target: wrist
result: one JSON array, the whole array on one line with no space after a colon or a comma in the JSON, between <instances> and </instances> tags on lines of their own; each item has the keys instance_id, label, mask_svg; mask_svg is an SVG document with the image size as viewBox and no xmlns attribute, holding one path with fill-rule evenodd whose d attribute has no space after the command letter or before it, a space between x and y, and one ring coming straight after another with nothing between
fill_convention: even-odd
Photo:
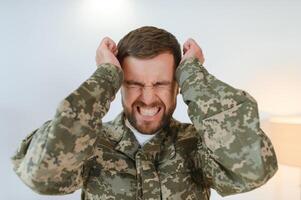
<instances>
[{"instance_id":1,"label":"wrist","mask_svg":"<svg viewBox=\"0 0 301 200\"><path fill-rule=\"evenodd\" d=\"M190 57L188 58L187 58L180 63L176 70L176 79L180 87L182 87L183 83L192 76L201 73L206 73L206 69L205 69L200 61L195 57Z\"/></svg>"},{"instance_id":2,"label":"wrist","mask_svg":"<svg viewBox=\"0 0 301 200\"><path fill-rule=\"evenodd\" d=\"M119 89L123 81L123 72L121 68L111 63L103 63L99 65L98 64L95 74L101 79L103 79L111 83L111 85L114 89L115 93Z\"/></svg>"}]
</instances>

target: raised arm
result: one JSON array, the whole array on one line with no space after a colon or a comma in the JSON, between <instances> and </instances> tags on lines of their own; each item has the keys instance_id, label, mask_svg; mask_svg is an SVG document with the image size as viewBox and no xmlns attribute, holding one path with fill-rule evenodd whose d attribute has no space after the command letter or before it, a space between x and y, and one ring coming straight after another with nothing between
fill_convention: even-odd
<instances>
[{"instance_id":1,"label":"raised arm","mask_svg":"<svg viewBox=\"0 0 301 200\"><path fill-rule=\"evenodd\" d=\"M264 184L277 170L277 162L274 150L270 141L260 127L257 103L255 99L245 91L233 87L219 80L209 73L203 66L204 58L201 50L194 40L190 39L184 45L184 55L182 60L176 71L176 77L181 89L181 93L185 102L188 106L188 114L199 136L198 150L195 156L195 162L198 168L202 170L205 181L208 187L214 188L217 192L223 196L236 193L245 192Z\"/></svg>"},{"instance_id":2,"label":"raised arm","mask_svg":"<svg viewBox=\"0 0 301 200\"><path fill-rule=\"evenodd\" d=\"M96 52L96 59L97 69L93 74L74 91L61 101L56 110L54 118L45 122L41 127L33 131L27 138L23 140L18 150L12 158L14 169L23 182L35 191L42 194L65 194L73 192L82 186L83 181L82 177L84 162L92 156L94 148L93 146L101 128L101 119L107 112L111 103L123 80L123 73L119 63L115 56L117 52L115 43L109 38L104 38Z\"/></svg>"}]
</instances>

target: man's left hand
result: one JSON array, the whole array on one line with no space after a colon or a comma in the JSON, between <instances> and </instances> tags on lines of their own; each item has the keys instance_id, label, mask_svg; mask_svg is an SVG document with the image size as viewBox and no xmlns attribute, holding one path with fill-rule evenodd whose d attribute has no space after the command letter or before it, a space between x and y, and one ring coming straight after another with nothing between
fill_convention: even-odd
<instances>
[{"instance_id":1,"label":"man's left hand","mask_svg":"<svg viewBox=\"0 0 301 200\"><path fill-rule=\"evenodd\" d=\"M202 65L204 62L204 56L202 50L196 42L191 38L190 38L184 43L183 48L183 56L180 62L181 64L185 59L189 58L194 57L198 59L201 63Z\"/></svg>"}]
</instances>

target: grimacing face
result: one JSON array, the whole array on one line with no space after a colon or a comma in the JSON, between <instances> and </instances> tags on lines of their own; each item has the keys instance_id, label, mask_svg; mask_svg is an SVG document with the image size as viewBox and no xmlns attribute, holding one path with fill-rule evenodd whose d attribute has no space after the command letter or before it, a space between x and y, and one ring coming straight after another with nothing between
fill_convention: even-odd
<instances>
[{"instance_id":1,"label":"grimacing face","mask_svg":"<svg viewBox=\"0 0 301 200\"><path fill-rule=\"evenodd\" d=\"M122 99L122 103L125 115L133 127L134 127L140 132L146 134L153 134L167 124L172 116L176 106L176 97L178 93L178 85L175 79L175 74L174 58L172 54L168 52L162 53L153 58L147 59L142 59L129 56L124 59L122 67L124 74L124 81L121 88Z\"/></svg>"}]
</instances>

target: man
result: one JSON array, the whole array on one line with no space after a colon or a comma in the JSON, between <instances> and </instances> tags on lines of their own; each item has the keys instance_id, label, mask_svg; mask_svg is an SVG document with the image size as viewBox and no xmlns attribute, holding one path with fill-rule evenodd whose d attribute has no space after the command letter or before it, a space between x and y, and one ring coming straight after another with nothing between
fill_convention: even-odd
<instances>
[{"instance_id":1,"label":"man","mask_svg":"<svg viewBox=\"0 0 301 200\"><path fill-rule=\"evenodd\" d=\"M41 194L69 194L80 188L82 189L82 199L210 199L210 188L214 189L222 196L249 191L262 185L277 171L277 163L274 150L270 141L260 128L257 103L247 92L233 87L217 79L203 67L204 57L201 49L193 39L188 39L183 46L183 55L182 59L180 45L174 36L165 30L149 26L145 26L132 31L119 41L118 46L108 37L104 38L96 52L97 71L61 102L53 119L45 122L41 127L33 131L23 142L13 158L14 169L20 178L31 188ZM102 124L101 118L107 113L111 102L121 86L123 111L115 120ZM179 122L172 118L176 103L176 98L179 88L185 102L188 106L188 113L193 124Z\"/></svg>"}]
</instances>

